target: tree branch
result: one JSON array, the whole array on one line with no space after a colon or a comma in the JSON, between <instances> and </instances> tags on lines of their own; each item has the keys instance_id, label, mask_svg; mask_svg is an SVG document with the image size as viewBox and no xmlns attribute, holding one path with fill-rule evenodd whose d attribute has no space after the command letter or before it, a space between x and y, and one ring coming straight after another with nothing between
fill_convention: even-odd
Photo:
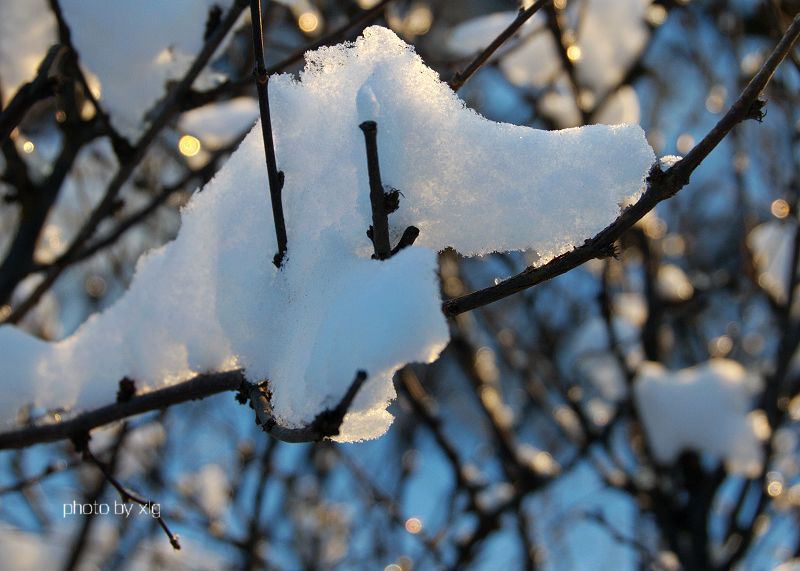
<instances>
[{"instance_id":1,"label":"tree branch","mask_svg":"<svg viewBox=\"0 0 800 571\"><path fill-rule=\"evenodd\" d=\"M50 76L51 67L64 49L63 45L57 44L51 47L38 67L37 74L33 81L27 83L20 87L12 99L0 114L0 141L5 140L22 120L30 108L37 102L53 95L59 84L58 78Z\"/></svg>"},{"instance_id":2,"label":"tree branch","mask_svg":"<svg viewBox=\"0 0 800 571\"><path fill-rule=\"evenodd\" d=\"M283 71L291 65L301 60L306 52L314 50L320 47L340 42L351 37L348 33L352 28L362 29L365 24L375 19L383 13L386 7L392 0L383 0L373 7L359 14L354 18L335 30L313 42L298 49L279 62L266 68L268 76ZM251 85L252 79L247 77L234 80L228 80L216 87L202 92L190 92L183 102L183 111L192 109L232 96Z\"/></svg>"},{"instance_id":3,"label":"tree branch","mask_svg":"<svg viewBox=\"0 0 800 571\"><path fill-rule=\"evenodd\" d=\"M136 396L125 402L111 404L94 410L79 414L71 419L56 423L35 425L0 433L0 449L19 449L34 445L68 439L87 433L95 428L136 415L161 409L188 401L202 399L224 392L239 390L245 381L242 371L237 370L228 372L199 375L187 381Z\"/></svg>"},{"instance_id":4,"label":"tree branch","mask_svg":"<svg viewBox=\"0 0 800 571\"><path fill-rule=\"evenodd\" d=\"M795 19L771 54L727 113L707 135L683 158L666 171L662 171L655 165L648 178L646 191L636 203L628 208L610 225L580 246L555 258L540 267L530 267L497 285L445 301L441 307L445 315L452 316L495 302L563 274L592 259L605 257L610 246L625 232L659 203L673 196L688 184L690 176L708 155L736 125L750 118L757 118L763 106L759 96L769 82L779 65L786 57L800 34L800 14Z\"/></svg>"},{"instance_id":5,"label":"tree branch","mask_svg":"<svg viewBox=\"0 0 800 571\"><path fill-rule=\"evenodd\" d=\"M112 470L97 458L91 451L88 444L89 440L88 433L74 438L72 438L78 452L80 452L84 460L97 466L103 474L106 480L116 489L120 496L123 503L133 502L142 506L148 510L166 534L173 549L177 550L181 549L178 536L171 531L161 515L159 506L158 513L153 512L153 508L157 503L143 498L124 487L115 477Z\"/></svg>"},{"instance_id":6,"label":"tree branch","mask_svg":"<svg viewBox=\"0 0 800 571\"><path fill-rule=\"evenodd\" d=\"M268 92L268 85L270 76L266 69L263 44L264 40L261 0L250 0L250 6L255 63L254 75L258 94L262 135L264 144L270 194L278 251L274 257L273 262L276 267L280 268L287 251L287 235L281 197L282 190L284 183L284 173L277 168L272 130Z\"/></svg>"},{"instance_id":7,"label":"tree branch","mask_svg":"<svg viewBox=\"0 0 800 571\"><path fill-rule=\"evenodd\" d=\"M543 7L550 4L553 0L538 0L526 10L520 10L515 20L482 51L475 58L464 70L455 74L448 84L453 91L458 91L471 77L474 73L478 71L503 44L516 33L516 31L538 11Z\"/></svg>"},{"instance_id":8,"label":"tree branch","mask_svg":"<svg viewBox=\"0 0 800 571\"><path fill-rule=\"evenodd\" d=\"M388 216L385 201L385 195L381 178L377 146L377 124L373 121L365 121L359 126L364 134L366 147L372 216L372 223L370 237L373 243L375 253L374 258L380 260L388 259L391 254L391 247L389 239Z\"/></svg>"}]
</instances>

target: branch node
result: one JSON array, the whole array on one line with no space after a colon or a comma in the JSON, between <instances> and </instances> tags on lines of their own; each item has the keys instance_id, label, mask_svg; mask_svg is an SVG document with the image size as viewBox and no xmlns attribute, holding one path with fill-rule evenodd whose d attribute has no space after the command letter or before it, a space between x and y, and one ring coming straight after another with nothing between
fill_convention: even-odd
<instances>
[{"instance_id":1,"label":"branch node","mask_svg":"<svg viewBox=\"0 0 800 571\"><path fill-rule=\"evenodd\" d=\"M413 226L408 226L404 231L401 237L396 246L392 249L391 254L393 256L403 249L412 245L416 240L419 235L420 231L417 227Z\"/></svg>"},{"instance_id":2,"label":"branch node","mask_svg":"<svg viewBox=\"0 0 800 571\"><path fill-rule=\"evenodd\" d=\"M757 120L760 124L766 115L765 107L767 103L766 100L759 97L751 103L745 115L745 119Z\"/></svg>"},{"instance_id":3,"label":"branch node","mask_svg":"<svg viewBox=\"0 0 800 571\"><path fill-rule=\"evenodd\" d=\"M400 196L405 196L399 190L388 185L384 185L384 206L387 214L393 213L399 209L400 201Z\"/></svg>"},{"instance_id":4,"label":"branch node","mask_svg":"<svg viewBox=\"0 0 800 571\"><path fill-rule=\"evenodd\" d=\"M121 403L130 401L135 396L136 392L135 382L132 379L125 377L119 381L119 388L116 397L116 402Z\"/></svg>"}]
</instances>

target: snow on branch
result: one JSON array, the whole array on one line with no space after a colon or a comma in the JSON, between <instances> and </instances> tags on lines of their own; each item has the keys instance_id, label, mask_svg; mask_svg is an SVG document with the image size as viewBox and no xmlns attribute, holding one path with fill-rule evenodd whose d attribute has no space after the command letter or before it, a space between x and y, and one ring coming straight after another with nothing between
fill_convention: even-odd
<instances>
[{"instance_id":1,"label":"snow on branch","mask_svg":"<svg viewBox=\"0 0 800 571\"><path fill-rule=\"evenodd\" d=\"M469 109L410 48L389 30L372 26L356 42L310 52L299 81L281 74L270 81L275 149L287 174L284 193L287 233L297 237L281 270L275 268L263 244L276 244L272 218L264 192L263 145L256 126L222 170L183 210L181 231L175 241L143 257L127 294L108 310L87 320L74 335L56 343L44 343L11 326L0 327L0 378L4 382L0 412L7 419L22 404L34 401L41 406L91 408L112 400L117 386L110 379L133 378L144 391L179 390L203 371L235 371L271 396L263 408L280 426L292 430L315 425L321 411L346 409L336 439L350 441L379 437L393 420L385 408L395 395L391 375L407 362L433 362L450 339L437 280L436 252L450 246L467 256L522 249L534 249L543 265L487 290L445 303L445 313L454 314L494 301L561 273L607 251L610 244L638 218L685 185L692 171L736 123L750 116L757 97L800 32L798 19L732 110L686 158L665 172L650 168L655 159L639 126L601 126L546 132L488 121ZM370 258L374 246L363 234L372 219L368 162L364 160L357 100L366 85L374 96L381 135L375 145L380 154L381 182L404 193L388 229L393 240L411 226L420 229L417 242L378 264ZM610 226L622 203L639 195L650 171L649 189ZM351 382L356 371L369 370L370 382ZM0 435L0 445L13 446L7 439Z\"/></svg>"}]
</instances>

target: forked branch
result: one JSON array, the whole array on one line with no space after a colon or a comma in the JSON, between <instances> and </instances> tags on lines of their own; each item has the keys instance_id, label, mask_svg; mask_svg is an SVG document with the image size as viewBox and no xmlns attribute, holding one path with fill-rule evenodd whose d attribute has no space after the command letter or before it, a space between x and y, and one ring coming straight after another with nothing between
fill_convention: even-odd
<instances>
[{"instance_id":1,"label":"forked branch","mask_svg":"<svg viewBox=\"0 0 800 571\"><path fill-rule=\"evenodd\" d=\"M356 396L368 377L366 371L358 371L348 390L337 405L331 409L327 409L318 414L310 424L300 427L286 427L279 424L272 413L271 396L266 383L245 385L240 395L240 402L248 400L256 413L257 423L271 436L279 440L290 443L311 442L316 442L339 434L342 423Z\"/></svg>"},{"instance_id":2,"label":"forked branch","mask_svg":"<svg viewBox=\"0 0 800 571\"><path fill-rule=\"evenodd\" d=\"M404 248L412 245L419 235L419 229L413 226L406 227L395 248L391 247L389 232L388 215L399 208L399 198L401 194L399 190L389 188L388 193L383 184L381 177L377 143L377 125L375 121L370 120L362 122L359 127L364 133L366 148L372 218L372 224L366 233L374 245L374 259L383 260L390 258Z\"/></svg>"}]
</instances>

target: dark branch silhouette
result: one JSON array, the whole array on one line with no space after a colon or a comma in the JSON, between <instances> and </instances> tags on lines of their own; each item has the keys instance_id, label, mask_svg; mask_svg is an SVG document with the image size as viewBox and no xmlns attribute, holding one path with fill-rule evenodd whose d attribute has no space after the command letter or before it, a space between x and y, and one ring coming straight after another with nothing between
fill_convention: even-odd
<instances>
[{"instance_id":1,"label":"dark branch silhouette","mask_svg":"<svg viewBox=\"0 0 800 571\"><path fill-rule=\"evenodd\" d=\"M287 252L287 236L281 196L284 183L284 172L278 170L276 161L268 94L269 76L265 63L261 0L250 0L250 7L255 63L254 75L258 94L262 135L264 144L271 203L278 250L273 260L274 265L280 269Z\"/></svg>"},{"instance_id":2,"label":"dark branch silhouette","mask_svg":"<svg viewBox=\"0 0 800 571\"><path fill-rule=\"evenodd\" d=\"M532 17L542 8L550 4L553 0L538 0L528 8L520 10L518 15L513 22L482 51L475 58L463 71L456 73L450 81L449 85L454 91L458 91L492 56L496 51L522 27L522 25Z\"/></svg>"}]
</instances>

